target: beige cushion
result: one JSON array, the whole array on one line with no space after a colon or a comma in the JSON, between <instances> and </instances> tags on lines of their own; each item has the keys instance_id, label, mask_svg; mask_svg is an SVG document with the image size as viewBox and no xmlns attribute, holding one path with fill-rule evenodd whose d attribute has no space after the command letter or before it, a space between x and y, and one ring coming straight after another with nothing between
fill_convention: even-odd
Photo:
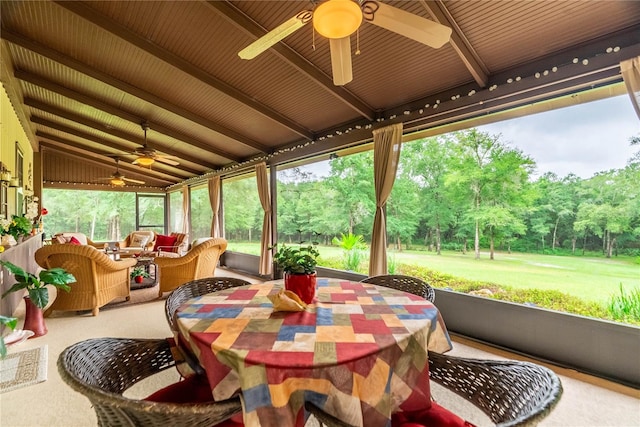
<instances>
[{"instance_id":1,"label":"beige cushion","mask_svg":"<svg viewBox=\"0 0 640 427\"><path fill-rule=\"evenodd\" d=\"M147 244L149 242L150 236L146 234L138 233L133 233L130 240L130 246L133 247L137 247L144 248Z\"/></svg>"},{"instance_id":2,"label":"beige cushion","mask_svg":"<svg viewBox=\"0 0 640 427\"><path fill-rule=\"evenodd\" d=\"M193 241L191 247L192 248L193 248L206 241L213 239L212 237L201 237L203 238L198 238Z\"/></svg>"}]
</instances>

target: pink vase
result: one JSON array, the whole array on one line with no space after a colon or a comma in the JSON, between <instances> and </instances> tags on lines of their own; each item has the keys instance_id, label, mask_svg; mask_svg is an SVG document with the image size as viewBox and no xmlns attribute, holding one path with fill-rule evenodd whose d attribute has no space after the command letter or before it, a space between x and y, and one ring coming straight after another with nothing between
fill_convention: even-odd
<instances>
[{"instance_id":1,"label":"pink vase","mask_svg":"<svg viewBox=\"0 0 640 427\"><path fill-rule=\"evenodd\" d=\"M41 336L47 334L48 330L47 329L44 321L43 310L34 304L28 296L24 296L25 306L25 317L23 329L26 330L30 330L34 332L34 335L30 338Z\"/></svg>"},{"instance_id":2,"label":"pink vase","mask_svg":"<svg viewBox=\"0 0 640 427\"><path fill-rule=\"evenodd\" d=\"M316 290L316 273L310 274L293 274L285 272L284 279L285 289L294 292L299 296L301 300L308 304L312 302L315 296Z\"/></svg>"}]
</instances>

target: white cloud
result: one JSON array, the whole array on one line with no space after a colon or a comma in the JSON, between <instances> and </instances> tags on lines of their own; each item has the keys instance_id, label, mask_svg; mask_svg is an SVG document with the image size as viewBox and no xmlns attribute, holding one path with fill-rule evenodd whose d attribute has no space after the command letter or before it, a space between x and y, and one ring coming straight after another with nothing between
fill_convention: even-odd
<instances>
[{"instance_id":1,"label":"white cloud","mask_svg":"<svg viewBox=\"0 0 640 427\"><path fill-rule=\"evenodd\" d=\"M622 168L626 165L627 161L638 148L629 145L630 137L640 135L640 123L627 95L623 95L579 105L509 120L479 127L480 130L495 134L502 133L502 140L519 149L534 159L537 164L537 176L551 171L562 177L572 173L582 178L591 178L596 172Z\"/></svg>"}]
</instances>

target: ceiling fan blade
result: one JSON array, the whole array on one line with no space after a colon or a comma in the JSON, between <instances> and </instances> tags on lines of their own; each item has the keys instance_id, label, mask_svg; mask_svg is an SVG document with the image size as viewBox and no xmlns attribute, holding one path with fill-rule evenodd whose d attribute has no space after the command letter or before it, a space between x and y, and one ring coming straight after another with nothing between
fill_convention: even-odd
<instances>
[{"instance_id":1,"label":"ceiling fan blade","mask_svg":"<svg viewBox=\"0 0 640 427\"><path fill-rule=\"evenodd\" d=\"M333 80L335 85L341 86L346 84L353 80L350 41L350 36L337 39L330 39L330 45L331 57Z\"/></svg>"},{"instance_id":2,"label":"ceiling fan blade","mask_svg":"<svg viewBox=\"0 0 640 427\"><path fill-rule=\"evenodd\" d=\"M378 1L379 8L375 13L374 17L371 23L434 48L439 48L449 41L452 32L451 28L394 7Z\"/></svg>"},{"instance_id":3,"label":"ceiling fan blade","mask_svg":"<svg viewBox=\"0 0 640 427\"><path fill-rule=\"evenodd\" d=\"M156 161L164 163L170 165L175 166L179 165L179 162L163 156L156 156L155 159Z\"/></svg>"},{"instance_id":4,"label":"ceiling fan blade","mask_svg":"<svg viewBox=\"0 0 640 427\"><path fill-rule=\"evenodd\" d=\"M238 53L239 57L243 59L249 60L254 58L280 41L304 26L309 21L303 19L304 12L301 13L291 18L255 41L243 49Z\"/></svg>"},{"instance_id":5,"label":"ceiling fan blade","mask_svg":"<svg viewBox=\"0 0 640 427\"><path fill-rule=\"evenodd\" d=\"M125 181L140 184L145 184L145 182L143 181L138 180L124 177L120 178Z\"/></svg>"}]
</instances>

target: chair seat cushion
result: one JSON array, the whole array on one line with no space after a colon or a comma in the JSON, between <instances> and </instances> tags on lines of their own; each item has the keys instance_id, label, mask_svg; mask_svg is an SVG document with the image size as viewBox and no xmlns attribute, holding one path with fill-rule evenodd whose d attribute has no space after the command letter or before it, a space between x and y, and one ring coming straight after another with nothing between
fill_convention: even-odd
<instances>
[{"instance_id":1,"label":"chair seat cushion","mask_svg":"<svg viewBox=\"0 0 640 427\"><path fill-rule=\"evenodd\" d=\"M187 403L204 403L213 401L212 391L210 386L206 377L201 375L194 375L176 383L170 385L153 393L152 395L148 396L145 400L156 402Z\"/></svg>"},{"instance_id":2,"label":"chair seat cushion","mask_svg":"<svg viewBox=\"0 0 640 427\"><path fill-rule=\"evenodd\" d=\"M434 402L431 402L431 407L423 410L410 412L401 412L393 414L392 419L392 427L476 427L472 424Z\"/></svg>"},{"instance_id":3,"label":"chair seat cushion","mask_svg":"<svg viewBox=\"0 0 640 427\"><path fill-rule=\"evenodd\" d=\"M194 375L157 391L144 400L155 402L176 403L206 403L214 401L212 394L211 388L205 375ZM242 413L238 413L229 419L215 425L215 427L244 427Z\"/></svg>"}]
</instances>

